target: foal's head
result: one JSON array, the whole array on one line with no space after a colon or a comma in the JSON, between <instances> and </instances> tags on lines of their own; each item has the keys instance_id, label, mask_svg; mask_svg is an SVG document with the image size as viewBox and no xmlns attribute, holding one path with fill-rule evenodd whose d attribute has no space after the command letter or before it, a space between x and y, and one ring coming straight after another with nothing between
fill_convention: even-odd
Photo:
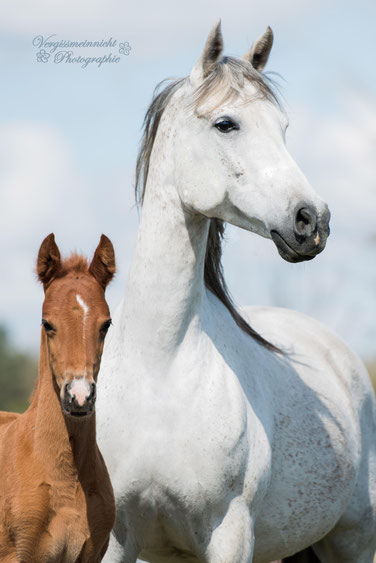
<instances>
[{"instance_id":1,"label":"foal's head","mask_svg":"<svg viewBox=\"0 0 376 563\"><path fill-rule=\"evenodd\" d=\"M105 337L111 322L109 309L105 299L105 289L115 273L115 258L112 243L106 236L102 235L90 266L83 256L72 255L69 259L62 261L52 233L43 242L39 251L37 265L37 274L44 287L45 295L42 313L42 323L47 343L49 363L57 386L59 390L62 408L65 415L71 417L85 417L93 413L96 397L96 383Z\"/></svg>"}]
</instances>

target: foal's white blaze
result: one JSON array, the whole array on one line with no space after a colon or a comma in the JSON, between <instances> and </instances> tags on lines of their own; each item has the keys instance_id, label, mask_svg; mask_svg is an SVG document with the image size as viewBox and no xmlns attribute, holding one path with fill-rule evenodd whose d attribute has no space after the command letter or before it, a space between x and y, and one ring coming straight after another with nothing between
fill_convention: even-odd
<instances>
[{"instance_id":1,"label":"foal's white blaze","mask_svg":"<svg viewBox=\"0 0 376 563\"><path fill-rule=\"evenodd\" d=\"M88 305L87 305L79 294L77 294L76 297L76 299L78 303L82 308L84 312L84 316L85 318L87 314L89 310L89 309Z\"/></svg>"},{"instance_id":2,"label":"foal's white blaze","mask_svg":"<svg viewBox=\"0 0 376 563\"><path fill-rule=\"evenodd\" d=\"M89 309L88 305L87 305L79 294L76 295L76 300L83 310L84 314L84 322L88 313Z\"/></svg>"},{"instance_id":3,"label":"foal's white blaze","mask_svg":"<svg viewBox=\"0 0 376 563\"><path fill-rule=\"evenodd\" d=\"M86 304L80 295L81 294L76 294L76 299L83 311L83 338L85 341L85 323L89 309L88 305Z\"/></svg>"}]
</instances>

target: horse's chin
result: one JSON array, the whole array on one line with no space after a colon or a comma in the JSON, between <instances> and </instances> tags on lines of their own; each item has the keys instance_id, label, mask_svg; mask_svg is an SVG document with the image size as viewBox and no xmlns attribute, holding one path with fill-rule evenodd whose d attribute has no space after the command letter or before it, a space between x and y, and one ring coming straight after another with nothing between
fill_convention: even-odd
<instances>
[{"instance_id":1,"label":"horse's chin","mask_svg":"<svg viewBox=\"0 0 376 563\"><path fill-rule=\"evenodd\" d=\"M300 253L291 247L281 235L277 231L273 230L270 232L273 242L274 242L281 257L288 262L292 263L296 263L311 260L320 252L322 251L322 247L321 249L315 248L313 252L309 254L304 254Z\"/></svg>"}]
</instances>

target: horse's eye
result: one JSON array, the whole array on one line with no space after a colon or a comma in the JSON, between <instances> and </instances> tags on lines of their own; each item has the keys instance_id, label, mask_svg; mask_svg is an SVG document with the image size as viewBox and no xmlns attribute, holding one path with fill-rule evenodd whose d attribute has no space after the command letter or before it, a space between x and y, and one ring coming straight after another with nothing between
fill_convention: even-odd
<instances>
[{"instance_id":1,"label":"horse's eye","mask_svg":"<svg viewBox=\"0 0 376 563\"><path fill-rule=\"evenodd\" d=\"M55 328L49 323L44 319L42 319L42 324L47 334L50 333L50 334L54 332L55 330Z\"/></svg>"},{"instance_id":2,"label":"horse's eye","mask_svg":"<svg viewBox=\"0 0 376 563\"><path fill-rule=\"evenodd\" d=\"M100 331L103 336L105 336L106 335L109 328L112 323L112 320L110 319L106 321L105 321L101 327Z\"/></svg>"},{"instance_id":3,"label":"horse's eye","mask_svg":"<svg viewBox=\"0 0 376 563\"><path fill-rule=\"evenodd\" d=\"M229 118L222 118L215 123L214 122L214 127L219 131L223 133L227 133L234 130L238 130L239 129L239 125L231 119Z\"/></svg>"}]
</instances>

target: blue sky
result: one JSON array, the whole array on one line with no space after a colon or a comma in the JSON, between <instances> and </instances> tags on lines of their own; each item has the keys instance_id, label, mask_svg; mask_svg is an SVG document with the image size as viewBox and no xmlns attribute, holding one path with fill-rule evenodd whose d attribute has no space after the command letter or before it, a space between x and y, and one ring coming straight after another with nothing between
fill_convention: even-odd
<instances>
[{"instance_id":1,"label":"blue sky","mask_svg":"<svg viewBox=\"0 0 376 563\"><path fill-rule=\"evenodd\" d=\"M279 73L284 103L291 122L287 137L288 146L319 194L329 202L332 213L332 233L325 252L311 262L294 266L283 262L271 242L230 227L224 258L226 278L238 304L267 304L291 307L317 317L342 335L364 358L376 357L376 220L376 92L374 23L376 19L376 2L269 0L260 3L235 0L202 2L195 0L183 5L172 1L146 2L48 0L4 0L0 9L0 59L2 82L0 93L0 238L2 262L0 320L10 328L14 344L38 351L42 293L33 273L37 251L44 236L53 230L63 253L76 248L91 255L103 231L114 241L120 271L108 297L113 309L123 295L137 229L138 216L133 201L134 168L143 117L156 84L165 77L187 75L199 55L212 24L221 16L226 54L241 55L269 24L275 33L275 42L267 70ZM85 68L71 64L37 63L33 38L37 35L56 34L58 39L97 40L112 38L129 42L133 50L117 64Z\"/></svg>"}]
</instances>

